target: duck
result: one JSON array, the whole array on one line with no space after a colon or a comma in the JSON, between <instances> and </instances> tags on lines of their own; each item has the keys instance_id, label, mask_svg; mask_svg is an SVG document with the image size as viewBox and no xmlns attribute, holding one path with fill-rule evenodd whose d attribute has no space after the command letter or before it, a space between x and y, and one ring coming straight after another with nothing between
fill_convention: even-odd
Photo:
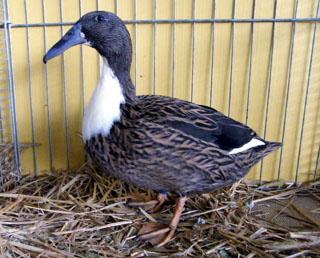
<instances>
[{"instance_id":1,"label":"duck","mask_svg":"<svg viewBox=\"0 0 320 258\"><path fill-rule=\"evenodd\" d=\"M82 16L66 33L59 41L50 48L43 58L44 63L61 54L71 47L82 44L92 47L99 53L103 60L101 71L101 77L92 95L84 114L82 130L82 134L85 150L95 165L104 175L116 178L140 188L157 191L158 195L156 199L144 202L132 202L133 205L153 204L156 211L162 206L169 193L177 196L175 210L170 223L166 225L155 224L142 227L138 234L140 239L148 241L157 246L162 246L168 243L173 238L187 199L193 196L211 192L224 187L230 186L244 177L252 167L264 157L280 147L282 143L267 141L258 136L256 132L248 126L237 121L210 107L171 97L156 95L136 95L136 88L131 79L130 72L132 57L132 45L130 35L123 21L114 13L103 11L93 11Z\"/></svg>"}]
</instances>

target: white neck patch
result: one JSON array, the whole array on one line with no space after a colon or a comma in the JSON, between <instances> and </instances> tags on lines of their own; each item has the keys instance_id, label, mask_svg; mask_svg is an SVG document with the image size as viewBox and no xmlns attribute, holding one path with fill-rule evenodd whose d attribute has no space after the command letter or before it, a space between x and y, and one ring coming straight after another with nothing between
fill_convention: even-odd
<instances>
[{"instance_id":1,"label":"white neck patch","mask_svg":"<svg viewBox=\"0 0 320 258\"><path fill-rule=\"evenodd\" d=\"M100 80L97 85L95 90L85 111L83 123L82 133L84 141L88 140L93 136L100 134L104 136L108 135L112 126L115 122L120 120L121 113L120 108L120 104L124 103L125 101L119 81L117 77L115 76L106 59L104 59Z\"/></svg>"}]
</instances>

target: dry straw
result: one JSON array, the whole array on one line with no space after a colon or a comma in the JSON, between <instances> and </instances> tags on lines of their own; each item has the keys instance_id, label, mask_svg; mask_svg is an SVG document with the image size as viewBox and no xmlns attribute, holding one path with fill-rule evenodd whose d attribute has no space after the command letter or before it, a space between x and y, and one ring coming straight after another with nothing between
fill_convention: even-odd
<instances>
[{"instance_id":1,"label":"dry straw","mask_svg":"<svg viewBox=\"0 0 320 258\"><path fill-rule=\"evenodd\" d=\"M174 196L170 197L159 213L153 214L142 208L137 209L128 207L125 202L132 196L148 199L154 196L153 192L142 191L119 181L101 175L87 163L79 171L66 173L58 170L52 175L43 175L36 178L32 176L24 176L17 185L10 179L4 181L0 195L0 257L7 257L206 257L315 257L320 255L320 181L296 186L291 184L271 183L260 186L243 181L235 184L230 188L192 198L188 201L175 237L170 243L161 248L154 248L150 244L138 240L136 235L142 224L149 221L168 222L172 216L174 205ZM295 202L299 198L312 198L312 202L318 202L313 209L306 211ZM287 225L282 219L294 221Z\"/></svg>"}]
</instances>

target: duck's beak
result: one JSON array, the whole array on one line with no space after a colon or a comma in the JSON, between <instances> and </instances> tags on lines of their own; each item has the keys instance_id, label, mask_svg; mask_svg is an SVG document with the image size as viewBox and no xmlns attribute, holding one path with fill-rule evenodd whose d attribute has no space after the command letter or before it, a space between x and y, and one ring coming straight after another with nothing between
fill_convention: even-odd
<instances>
[{"instance_id":1,"label":"duck's beak","mask_svg":"<svg viewBox=\"0 0 320 258\"><path fill-rule=\"evenodd\" d=\"M56 44L49 50L43 58L43 62L45 63L49 60L61 54L71 47L76 45L81 44L87 43L87 39L86 41L85 36L82 32L81 29L81 25L80 23L76 23Z\"/></svg>"}]
</instances>

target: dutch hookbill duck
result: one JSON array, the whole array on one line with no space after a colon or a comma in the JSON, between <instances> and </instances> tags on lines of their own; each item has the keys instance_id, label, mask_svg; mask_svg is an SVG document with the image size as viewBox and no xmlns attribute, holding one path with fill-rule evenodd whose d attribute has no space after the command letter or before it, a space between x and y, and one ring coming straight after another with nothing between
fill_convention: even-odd
<instances>
[{"instance_id":1,"label":"dutch hookbill duck","mask_svg":"<svg viewBox=\"0 0 320 258\"><path fill-rule=\"evenodd\" d=\"M251 167L271 152L279 148L282 144L275 142L268 142L259 137L254 131L247 126L228 117L212 108L165 96L150 95L136 96L135 86L130 77L130 69L132 58L132 48L130 36L122 20L113 13L101 11L94 11L86 14L47 52L43 59L45 63L56 56L61 54L69 48L79 44L85 44L94 48L103 58L103 63L101 76L85 112L82 131L85 149L97 167L107 175L112 176L141 188L156 190L159 194L157 200L146 202L148 204L154 204L157 210L166 198L167 193L177 193L179 197L171 223L167 227L145 224L140 231L140 238L160 246L165 244L172 238L179 221L187 196L209 192L232 184L245 176ZM144 204L137 202L131 205Z\"/></svg>"}]
</instances>

